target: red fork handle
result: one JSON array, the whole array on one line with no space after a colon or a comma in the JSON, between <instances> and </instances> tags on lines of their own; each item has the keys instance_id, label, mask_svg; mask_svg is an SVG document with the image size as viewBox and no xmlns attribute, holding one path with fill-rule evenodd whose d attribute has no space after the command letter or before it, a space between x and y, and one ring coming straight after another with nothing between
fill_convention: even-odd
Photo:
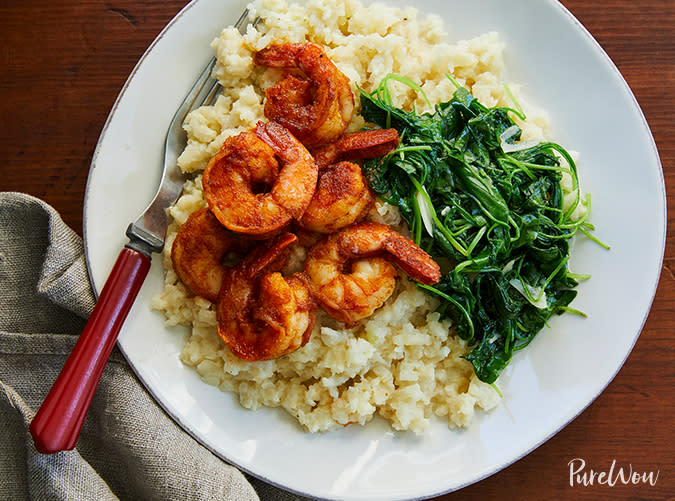
<instances>
[{"instance_id":1,"label":"red fork handle","mask_svg":"<svg viewBox=\"0 0 675 501\"><path fill-rule=\"evenodd\" d=\"M42 453L53 453L73 449L77 440L88 409L103 371L125 319L147 275L150 265L149 257L133 249L124 248L119 255L103 288L96 305L85 327L54 384L30 425L30 430L37 450Z\"/></svg>"}]
</instances>

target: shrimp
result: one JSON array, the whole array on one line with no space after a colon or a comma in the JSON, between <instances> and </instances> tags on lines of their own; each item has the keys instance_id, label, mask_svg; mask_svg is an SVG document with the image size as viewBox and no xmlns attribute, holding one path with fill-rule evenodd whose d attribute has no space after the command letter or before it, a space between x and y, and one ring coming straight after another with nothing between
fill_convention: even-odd
<instances>
[{"instance_id":1,"label":"shrimp","mask_svg":"<svg viewBox=\"0 0 675 501\"><path fill-rule=\"evenodd\" d=\"M396 284L397 271L392 264L396 264L415 280L425 284L437 283L440 279L440 269L437 263L426 253L410 240L384 224L369 222L363 222L348 227L326 237L309 250L304 270L311 280L316 298L323 309L334 318L348 325L355 325L360 320L370 315L393 294Z\"/></svg>"},{"instance_id":2,"label":"shrimp","mask_svg":"<svg viewBox=\"0 0 675 501\"><path fill-rule=\"evenodd\" d=\"M186 221L180 228L172 244L171 255L174 269L181 280L194 294L201 296L212 302L216 302L225 272L225 268L222 263L223 258L228 252L245 247L246 242L227 231L206 207L191 214Z\"/></svg>"},{"instance_id":3,"label":"shrimp","mask_svg":"<svg viewBox=\"0 0 675 501\"><path fill-rule=\"evenodd\" d=\"M351 121L354 108L354 100L348 79L325 54L321 46L313 43L288 43L268 46L255 54L256 65L290 69L299 69L304 75L304 79L290 74L274 86L267 89L264 110L267 117L284 125L306 146L315 146L332 141L344 132Z\"/></svg>"},{"instance_id":4,"label":"shrimp","mask_svg":"<svg viewBox=\"0 0 675 501\"><path fill-rule=\"evenodd\" d=\"M400 137L396 129L372 129L343 134L332 142L312 150L311 152L320 170L341 160L369 159L383 156L396 148L400 141Z\"/></svg>"},{"instance_id":5,"label":"shrimp","mask_svg":"<svg viewBox=\"0 0 675 501\"><path fill-rule=\"evenodd\" d=\"M308 278L302 273L297 273L290 277L284 277L278 271L282 266L281 262L288 247L297 241L297 237L289 232L273 240L263 243L244 259L240 264L226 272L220 292L216 312L218 324L217 333L235 356L248 361L268 360L283 356L305 345L311 336L317 306L312 294Z\"/></svg>"},{"instance_id":6,"label":"shrimp","mask_svg":"<svg viewBox=\"0 0 675 501\"><path fill-rule=\"evenodd\" d=\"M320 172L317 187L313 197L307 209L299 221L300 225L306 229L322 233L330 233L358 221L364 217L373 205L375 198L363 177L360 166L350 162L340 162Z\"/></svg>"},{"instance_id":7,"label":"shrimp","mask_svg":"<svg viewBox=\"0 0 675 501\"><path fill-rule=\"evenodd\" d=\"M318 169L312 157L304 146L285 127L273 122L265 123L259 122L255 129L227 139L216 155L211 159L204 172L202 180L205 198L210 208L222 225L232 231L261 238L266 238L280 231L294 219L300 218L311 201L317 183Z\"/></svg>"}]
</instances>

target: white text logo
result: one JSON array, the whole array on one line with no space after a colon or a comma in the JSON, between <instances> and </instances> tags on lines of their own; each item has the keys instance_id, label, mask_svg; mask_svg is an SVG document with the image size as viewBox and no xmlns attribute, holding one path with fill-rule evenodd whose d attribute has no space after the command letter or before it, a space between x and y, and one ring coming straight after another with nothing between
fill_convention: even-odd
<instances>
[{"instance_id":1,"label":"white text logo","mask_svg":"<svg viewBox=\"0 0 675 501\"><path fill-rule=\"evenodd\" d=\"M607 471L596 471L592 469L586 469L586 463L584 459L580 458L575 458L568 462L569 472L569 482L572 487L576 485L583 486L591 486L596 484L605 485L612 487L619 483L626 485L648 484L654 486L657 482L660 470L647 472L635 471L630 463L626 467L622 466L617 466L615 459Z\"/></svg>"}]
</instances>

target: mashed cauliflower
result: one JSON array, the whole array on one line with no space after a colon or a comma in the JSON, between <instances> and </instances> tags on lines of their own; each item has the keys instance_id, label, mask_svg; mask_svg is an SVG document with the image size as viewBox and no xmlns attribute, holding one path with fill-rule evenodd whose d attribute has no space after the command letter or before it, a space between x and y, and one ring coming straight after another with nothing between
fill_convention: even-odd
<instances>
[{"instance_id":1,"label":"mashed cauliflower","mask_svg":"<svg viewBox=\"0 0 675 501\"><path fill-rule=\"evenodd\" d=\"M153 307L165 314L167 325L188 324L192 329L181 355L182 362L195 368L205 382L238 395L242 406L254 410L262 406L282 407L310 432L325 432L353 423L365 424L377 415L389 421L394 429L422 433L434 418L444 419L450 427L466 427L471 423L476 409L488 410L500 402L496 390L478 380L470 363L460 357L469 351L464 341L453 335L450 323L434 312L437 301L402 276L393 298L357 327L347 329L320 310L309 344L289 355L273 361L245 362L233 356L217 335L215 305L190 293L173 272L170 254L173 237L190 214L205 205L199 173L228 137L250 129L263 118L264 91L280 79L280 70L254 66L252 54L270 43L312 41L324 45L330 58L349 79L356 97L358 86L370 92L389 72L404 75L419 84L433 104L449 99L455 88L445 75L449 73L487 106L513 106L502 81L504 45L493 32L468 41L449 43L441 19L435 16L420 17L414 8L399 9L376 4L364 5L355 0L310 0L305 5L289 4L282 0L258 0L249 6L251 19L260 16L261 22L242 36L235 28L226 28L212 44L218 59L215 74L225 88L215 105L201 108L189 115L184 125L189 143L179 159L180 168L197 176L186 184L183 195L169 211L173 221L169 229L164 258L166 277L164 291L153 300ZM406 86L392 81L390 88L394 104L405 109L426 110L426 102ZM524 139L542 139L547 126L545 114L526 108L529 120L521 124ZM368 218L399 227L402 223L395 208L379 202ZM290 268L300 269L305 254L303 249L296 249ZM357 130L364 125L357 108L349 130ZM511 85L511 91L517 95L517 86Z\"/></svg>"}]
</instances>

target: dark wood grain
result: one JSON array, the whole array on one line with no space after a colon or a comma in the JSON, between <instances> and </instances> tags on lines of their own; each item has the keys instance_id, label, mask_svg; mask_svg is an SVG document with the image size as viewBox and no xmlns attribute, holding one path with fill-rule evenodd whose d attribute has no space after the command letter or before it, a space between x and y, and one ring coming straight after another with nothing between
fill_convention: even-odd
<instances>
[{"instance_id":1,"label":"dark wood grain","mask_svg":"<svg viewBox=\"0 0 675 501\"><path fill-rule=\"evenodd\" d=\"M671 498L675 493L675 461L673 428L675 411L673 362L675 323L675 254L673 232L675 208L675 2L671 0L609 0L595 3L587 0L563 0L563 4L588 28L615 62L633 90L652 129L661 157L668 196L668 240L660 283L649 318L627 362L603 394L560 433L528 455L494 476L440 499L560 499ZM145 2L126 0L21 0L1 0L0 11L0 190L31 193L57 208L66 223L81 234L83 198L90 160L99 134L118 93L136 62L166 23L186 4L183 0L157 0ZM570 487L568 461L582 457L590 469L608 470L613 460L627 468L629 463L638 471L660 470L657 485Z\"/></svg>"}]
</instances>

